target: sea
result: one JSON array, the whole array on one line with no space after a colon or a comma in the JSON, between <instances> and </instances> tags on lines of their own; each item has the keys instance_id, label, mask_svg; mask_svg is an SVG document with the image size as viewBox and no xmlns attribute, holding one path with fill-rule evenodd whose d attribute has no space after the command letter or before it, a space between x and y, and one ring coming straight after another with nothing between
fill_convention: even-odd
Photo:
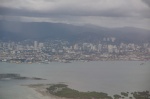
<instances>
[{"instance_id":1,"label":"sea","mask_svg":"<svg viewBox=\"0 0 150 99\"><path fill-rule=\"evenodd\" d=\"M37 77L46 79L48 80L16 80L12 79L8 80L0 80L0 99L48 99L38 93L34 90L33 89L22 85L37 84L47 84L64 83L68 85L69 87L77 90L86 92L87 91L95 91L108 93L109 95L118 94L121 92L128 92L143 91L150 90L150 61L94 61L92 62L78 62L66 63L52 62L48 64L42 64L38 63L28 64L20 63L22 64L8 63L0 62L0 74L7 73L16 73L26 77Z\"/></svg>"}]
</instances>

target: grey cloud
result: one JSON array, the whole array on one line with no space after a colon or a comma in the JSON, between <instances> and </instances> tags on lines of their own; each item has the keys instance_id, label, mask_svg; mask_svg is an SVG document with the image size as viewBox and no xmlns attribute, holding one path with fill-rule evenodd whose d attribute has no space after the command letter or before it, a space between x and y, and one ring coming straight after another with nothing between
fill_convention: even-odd
<instances>
[{"instance_id":1,"label":"grey cloud","mask_svg":"<svg viewBox=\"0 0 150 99\"><path fill-rule=\"evenodd\" d=\"M25 17L19 19L27 20L25 19L32 21L32 19L34 20L45 21L49 22L50 21L58 22L77 23L87 23L98 24L102 25L106 23L106 26L110 26L111 27L116 25L116 26L120 25L125 26L125 22L127 26L131 25L129 24L136 25L136 23L140 24L141 27L147 26L147 28L149 24L146 23L148 23L145 19L149 21L150 19L150 8L146 5L150 5L150 0L1 0L0 7L0 16L10 16L6 18L15 17ZM113 24L113 25L110 23L114 23L119 19L117 18L121 18L121 20L117 23L119 24ZM130 20L134 20L133 24L129 22L132 22L124 20L127 19L130 18ZM101 18L93 19L95 17L99 17ZM101 17L105 17L105 20L102 18ZM142 23L139 21L142 20ZM103 21L103 24L100 23ZM140 18L140 20L137 19ZM107 20L110 19L109 21Z\"/></svg>"},{"instance_id":2,"label":"grey cloud","mask_svg":"<svg viewBox=\"0 0 150 99\"><path fill-rule=\"evenodd\" d=\"M0 15L5 15L18 16L39 17L46 17L57 16L55 17L59 16L57 17L62 16L98 16L113 17L127 17L132 16L134 15L130 15L130 12L124 11L117 9L103 10L105 11L94 10L96 11L87 8L87 10L77 9L68 9L66 8L58 9L51 11L43 11L45 12L37 11L31 11L24 9L15 9L3 7L0 7Z\"/></svg>"},{"instance_id":3,"label":"grey cloud","mask_svg":"<svg viewBox=\"0 0 150 99\"><path fill-rule=\"evenodd\" d=\"M142 1L150 7L150 0L144 0Z\"/></svg>"},{"instance_id":4,"label":"grey cloud","mask_svg":"<svg viewBox=\"0 0 150 99\"><path fill-rule=\"evenodd\" d=\"M37 2L33 0L12 0L10 4L8 0L1 0L3 1L1 5L0 3L0 15L7 15L24 16L41 17L60 16L95 16L114 17L132 17L142 13L133 7L126 1L124 5L124 0L114 0L116 1L120 2L120 4L115 2L113 2L113 0L109 0L109 2L105 0L78 0L74 1L74 0L72 2L67 0L37 0ZM131 0L133 1L135 0ZM122 5L124 6L121 6Z\"/></svg>"},{"instance_id":5,"label":"grey cloud","mask_svg":"<svg viewBox=\"0 0 150 99\"><path fill-rule=\"evenodd\" d=\"M40 12L35 12L34 10L34 12L26 10L18 9L13 9L4 7L0 7L0 15L4 15L17 16L32 16L30 17L34 16L36 17L40 16L39 17L44 15L39 13Z\"/></svg>"}]
</instances>

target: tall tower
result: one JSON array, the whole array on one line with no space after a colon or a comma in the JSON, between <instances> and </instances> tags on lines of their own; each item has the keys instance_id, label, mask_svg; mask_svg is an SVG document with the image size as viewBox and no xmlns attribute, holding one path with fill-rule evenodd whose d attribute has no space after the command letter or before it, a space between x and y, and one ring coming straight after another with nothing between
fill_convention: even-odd
<instances>
[{"instance_id":1,"label":"tall tower","mask_svg":"<svg viewBox=\"0 0 150 99\"><path fill-rule=\"evenodd\" d=\"M38 48L38 42L36 41L34 41L34 50L37 50Z\"/></svg>"}]
</instances>

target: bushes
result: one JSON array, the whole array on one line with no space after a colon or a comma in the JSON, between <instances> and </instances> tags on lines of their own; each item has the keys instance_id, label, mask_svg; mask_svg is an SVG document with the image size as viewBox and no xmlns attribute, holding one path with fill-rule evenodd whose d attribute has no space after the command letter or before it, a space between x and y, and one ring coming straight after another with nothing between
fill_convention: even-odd
<instances>
[{"instance_id":1,"label":"bushes","mask_svg":"<svg viewBox=\"0 0 150 99\"><path fill-rule=\"evenodd\" d=\"M61 84L57 84L53 85L46 89L52 94L60 97L73 98L74 98L78 99L76 98L81 99L94 99L92 98L99 99L111 99L113 98L109 96L105 93L99 92L80 92L78 91L67 87L67 85Z\"/></svg>"},{"instance_id":2,"label":"bushes","mask_svg":"<svg viewBox=\"0 0 150 99\"><path fill-rule=\"evenodd\" d=\"M68 86L64 84L55 84L50 86L49 88L46 89L52 94L60 97L65 97L65 98L72 98L72 99L113 99L111 96L108 96L108 94L107 93L103 93L103 92L94 92L94 91L93 92L79 92L80 91L74 90L74 89L68 88ZM132 96L130 96L130 95L133 95L134 98L136 99L150 99L150 94L149 91L143 91L143 92L134 92L134 93L130 93L130 95L129 95L129 92L126 92L126 93L125 92L121 92L121 95L118 95L118 94L113 95L114 96L114 99L120 99L121 98L127 97L130 96L129 99L132 99Z\"/></svg>"},{"instance_id":3,"label":"bushes","mask_svg":"<svg viewBox=\"0 0 150 99\"><path fill-rule=\"evenodd\" d=\"M122 92L121 91L121 95L126 96L124 97L128 97L128 93Z\"/></svg>"}]
</instances>

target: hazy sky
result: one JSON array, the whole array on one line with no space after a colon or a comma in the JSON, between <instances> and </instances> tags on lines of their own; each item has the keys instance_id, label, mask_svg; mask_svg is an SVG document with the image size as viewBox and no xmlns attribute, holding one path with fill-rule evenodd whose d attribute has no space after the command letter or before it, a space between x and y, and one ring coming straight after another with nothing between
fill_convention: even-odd
<instances>
[{"instance_id":1,"label":"hazy sky","mask_svg":"<svg viewBox=\"0 0 150 99\"><path fill-rule=\"evenodd\" d=\"M129 26L143 28L150 29L150 0L0 0L0 20L13 20L18 21L33 22L56 22L80 25L89 24L97 25L105 27L120 27Z\"/></svg>"}]
</instances>

